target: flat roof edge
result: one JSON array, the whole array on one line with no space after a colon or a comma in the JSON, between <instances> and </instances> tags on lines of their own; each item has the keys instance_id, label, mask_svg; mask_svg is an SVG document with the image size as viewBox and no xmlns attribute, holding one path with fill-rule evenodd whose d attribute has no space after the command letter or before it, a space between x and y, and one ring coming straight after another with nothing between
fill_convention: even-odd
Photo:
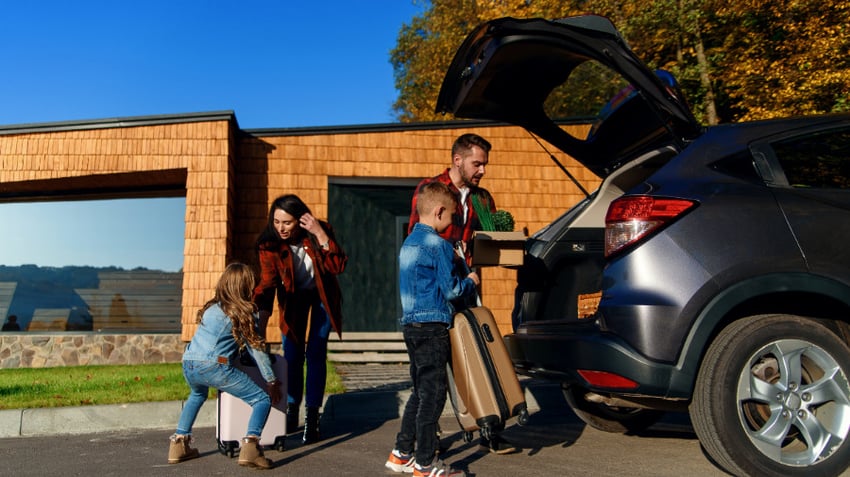
<instances>
[{"instance_id":1,"label":"flat roof edge","mask_svg":"<svg viewBox=\"0 0 850 477\"><path fill-rule=\"evenodd\" d=\"M193 122L218 121L222 120L236 123L235 114L232 110L207 112L121 117L100 119L67 121L10 125L0 125L0 135L53 132L62 131L133 127Z\"/></svg>"},{"instance_id":2,"label":"flat roof edge","mask_svg":"<svg viewBox=\"0 0 850 477\"><path fill-rule=\"evenodd\" d=\"M407 122L334 126L279 128L243 129L242 133L257 137L292 136L331 134L348 134L402 131L452 129L480 127L494 127L517 126L511 123L482 120L469 120L457 119L455 120L420 122ZM558 121L558 124L586 124L590 118L584 117L577 117Z\"/></svg>"}]
</instances>

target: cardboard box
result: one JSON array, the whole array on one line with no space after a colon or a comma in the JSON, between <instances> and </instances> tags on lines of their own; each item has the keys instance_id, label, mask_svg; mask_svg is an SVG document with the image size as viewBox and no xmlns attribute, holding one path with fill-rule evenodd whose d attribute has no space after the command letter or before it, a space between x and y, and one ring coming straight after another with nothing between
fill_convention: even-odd
<instances>
[{"instance_id":1,"label":"cardboard box","mask_svg":"<svg viewBox=\"0 0 850 477\"><path fill-rule=\"evenodd\" d=\"M477 231L473 233L472 266L517 266L522 265L527 237L522 231L507 232Z\"/></svg>"}]
</instances>

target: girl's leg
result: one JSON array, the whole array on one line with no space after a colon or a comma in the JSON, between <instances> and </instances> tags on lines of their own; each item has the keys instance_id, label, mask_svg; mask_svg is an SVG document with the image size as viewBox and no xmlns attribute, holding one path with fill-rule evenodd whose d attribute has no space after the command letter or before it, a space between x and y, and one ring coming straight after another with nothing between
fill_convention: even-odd
<instances>
[{"instance_id":1,"label":"girl's leg","mask_svg":"<svg viewBox=\"0 0 850 477\"><path fill-rule=\"evenodd\" d=\"M216 387L222 391L226 392L244 401L252 407L252 412L249 419L246 436L251 436L260 437L269 415L271 408L271 401L266 391L259 386L246 374L240 370L228 365L220 365L222 368L223 379Z\"/></svg>"},{"instance_id":2,"label":"girl's leg","mask_svg":"<svg viewBox=\"0 0 850 477\"><path fill-rule=\"evenodd\" d=\"M180 415L176 430L176 435L191 435L193 425L202 406L206 400L209 392L209 387L204 381L204 374L203 370L209 365L205 362L185 361L182 365L184 377L190 388L190 393Z\"/></svg>"}]
</instances>

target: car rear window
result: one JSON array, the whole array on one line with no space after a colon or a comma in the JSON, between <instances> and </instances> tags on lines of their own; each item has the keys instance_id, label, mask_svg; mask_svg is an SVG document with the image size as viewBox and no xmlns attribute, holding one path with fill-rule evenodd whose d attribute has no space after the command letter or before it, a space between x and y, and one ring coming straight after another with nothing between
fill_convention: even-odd
<instances>
[{"instance_id":1,"label":"car rear window","mask_svg":"<svg viewBox=\"0 0 850 477\"><path fill-rule=\"evenodd\" d=\"M850 129L840 129L783 140L772 144L776 156L785 174L787 181L794 188L850 189Z\"/></svg>"}]
</instances>

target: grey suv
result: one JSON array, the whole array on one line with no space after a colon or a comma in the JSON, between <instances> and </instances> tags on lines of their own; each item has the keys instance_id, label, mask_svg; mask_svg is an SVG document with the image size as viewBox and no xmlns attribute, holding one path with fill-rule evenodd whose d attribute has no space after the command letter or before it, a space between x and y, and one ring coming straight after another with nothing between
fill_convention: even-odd
<instances>
[{"instance_id":1,"label":"grey suv","mask_svg":"<svg viewBox=\"0 0 850 477\"><path fill-rule=\"evenodd\" d=\"M850 465L850 325L850 115L807 117L702 127L695 120L674 79L663 71L651 71L634 55L611 23L603 17L585 16L554 20L503 18L476 28L459 48L442 85L436 110L462 117L517 123L601 177L601 186L527 241L525 261L518 273L513 334L504 337L518 372L561 382L569 406L590 426L612 432L642 431L669 411L687 411L703 448L719 467L735 475L837 475ZM562 119L588 116L592 123L581 138L568 133Z\"/></svg>"}]
</instances>

